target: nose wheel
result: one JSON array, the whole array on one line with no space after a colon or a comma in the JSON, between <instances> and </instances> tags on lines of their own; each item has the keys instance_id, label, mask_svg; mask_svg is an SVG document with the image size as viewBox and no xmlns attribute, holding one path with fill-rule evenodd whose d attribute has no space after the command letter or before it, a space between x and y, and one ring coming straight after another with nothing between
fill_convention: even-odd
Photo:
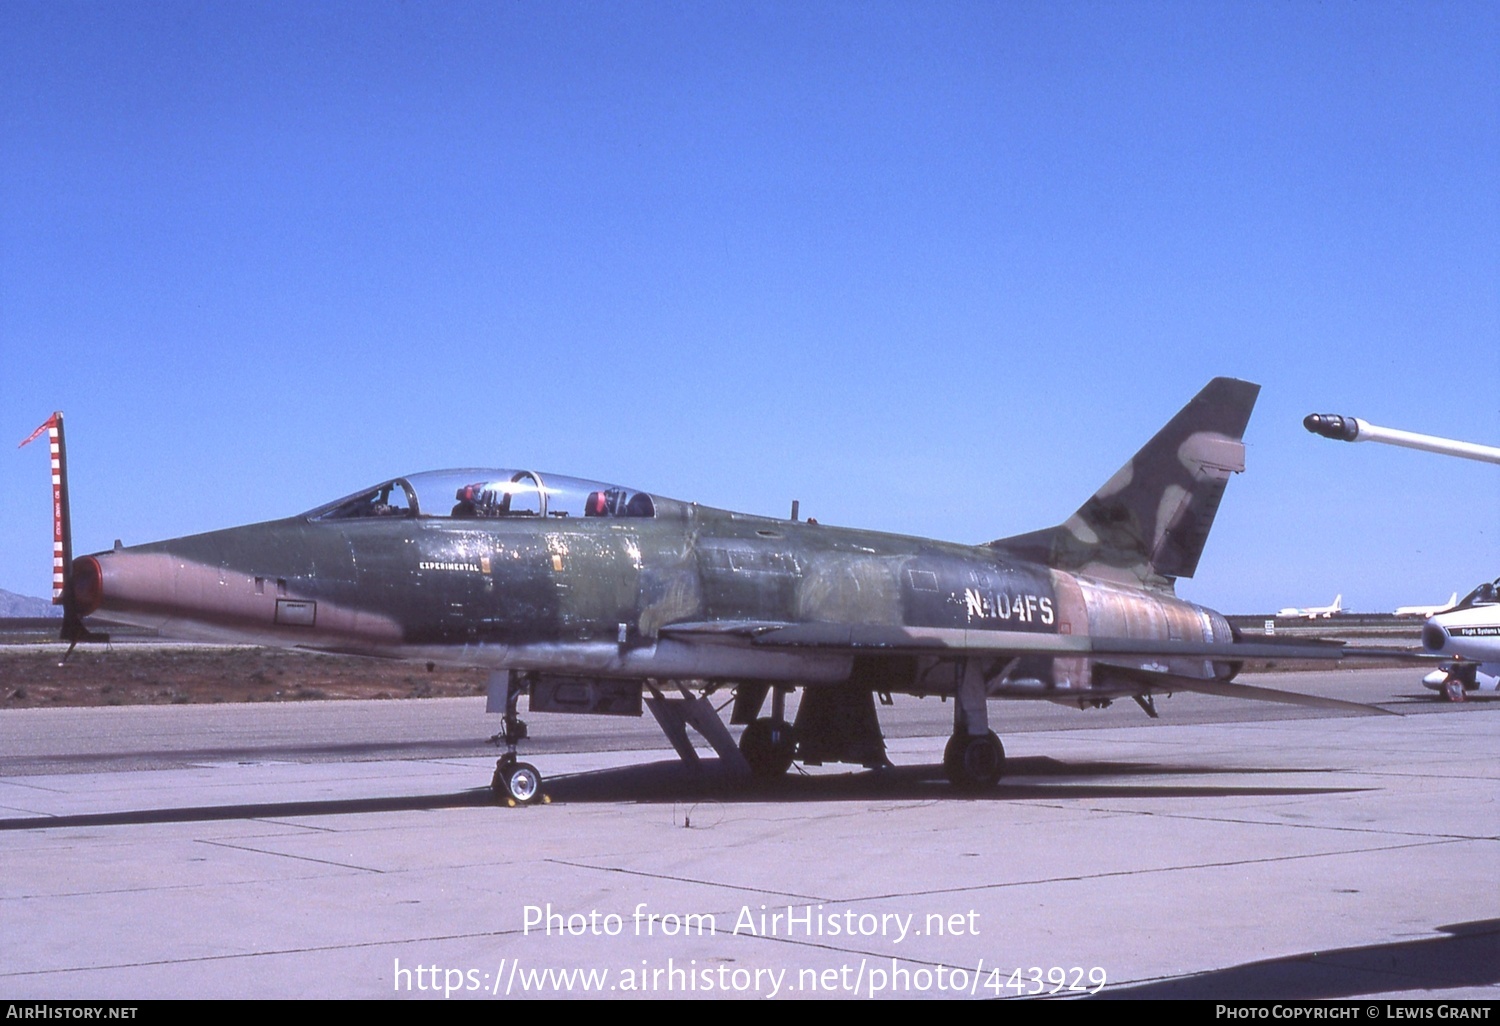
<instances>
[{"instance_id":1,"label":"nose wheel","mask_svg":"<svg viewBox=\"0 0 1500 1026\"><path fill-rule=\"evenodd\" d=\"M491 783L492 790L500 800L511 806L525 805L548 800L542 792L542 775L533 765L518 760L518 744L528 736L527 725L518 715L518 699L525 685L513 671L508 676L503 731L492 740L506 744L507 751L498 761Z\"/></svg>"},{"instance_id":2,"label":"nose wheel","mask_svg":"<svg viewBox=\"0 0 1500 1026\"><path fill-rule=\"evenodd\" d=\"M524 805L533 803L541 798L542 775L533 765L517 761L515 753L509 753L499 759L491 786L497 796L511 805Z\"/></svg>"},{"instance_id":3,"label":"nose wheel","mask_svg":"<svg viewBox=\"0 0 1500 1026\"><path fill-rule=\"evenodd\" d=\"M1442 664L1439 668L1446 674L1439 688L1440 699L1455 703L1467 701L1468 692L1478 689L1477 664L1460 660Z\"/></svg>"}]
</instances>

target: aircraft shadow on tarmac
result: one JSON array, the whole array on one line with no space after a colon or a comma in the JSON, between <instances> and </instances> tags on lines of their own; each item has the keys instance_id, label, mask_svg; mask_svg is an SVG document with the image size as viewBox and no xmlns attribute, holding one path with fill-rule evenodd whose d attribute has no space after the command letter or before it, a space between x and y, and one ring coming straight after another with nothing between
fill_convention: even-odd
<instances>
[{"instance_id":1,"label":"aircraft shadow on tarmac","mask_svg":"<svg viewBox=\"0 0 1500 1026\"><path fill-rule=\"evenodd\" d=\"M1030 799L1166 798L1177 797L1255 796L1343 793L1363 789L1306 787L1234 786L1100 782L1092 778L1329 772L1321 769L1229 768L1112 762L1068 762L1042 756L1007 759L1005 776L997 787L975 791L955 789L947 780L941 765L915 765L845 773L793 774L771 782L740 781L719 770L716 760L704 760L704 772L696 772L674 760L550 778L545 789L551 800L563 802L627 802L650 803L708 799L742 802L800 802L857 800L909 800L1000 801Z\"/></svg>"},{"instance_id":2,"label":"aircraft shadow on tarmac","mask_svg":"<svg viewBox=\"0 0 1500 1026\"><path fill-rule=\"evenodd\" d=\"M1108 990L1097 996L1115 999L1307 1000L1351 998L1394 992L1490 987L1500 983L1500 920L1491 919L1437 927L1445 936L1296 955L1232 967L1198 975Z\"/></svg>"},{"instance_id":3,"label":"aircraft shadow on tarmac","mask_svg":"<svg viewBox=\"0 0 1500 1026\"><path fill-rule=\"evenodd\" d=\"M980 792L957 791L947 781L940 765L918 765L857 772L791 776L765 784L732 778L715 760L707 759L696 770L675 759L548 778L543 790L549 801L560 803L669 803L703 801L787 803L884 800L953 801L1069 800L1115 798L1142 799L1303 795L1353 793L1363 788L1250 786L1092 782L1090 778L1119 777L1247 775L1332 772L1314 768L1228 768L1112 762L1066 762L1048 757L1008 759L1006 777L998 787ZM444 794L128 810L47 817L34 816L0 819L0 830L16 830L361 814L477 807L497 804L488 787Z\"/></svg>"}]
</instances>

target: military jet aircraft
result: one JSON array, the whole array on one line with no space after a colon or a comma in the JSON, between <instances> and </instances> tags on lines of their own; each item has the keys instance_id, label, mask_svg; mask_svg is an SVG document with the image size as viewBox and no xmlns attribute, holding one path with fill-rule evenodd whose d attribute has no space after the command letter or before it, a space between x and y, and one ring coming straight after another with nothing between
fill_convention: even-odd
<instances>
[{"instance_id":1,"label":"military jet aircraft","mask_svg":"<svg viewBox=\"0 0 1500 1026\"><path fill-rule=\"evenodd\" d=\"M632 488L523 469L462 469L399 476L285 519L82 556L58 555L65 637L80 638L84 615L157 629L162 635L491 668L491 710L503 714L505 746L492 785L513 803L537 800L543 780L517 753L526 732L517 701L528 694L530 711L642 714L643 699L683 758L696 759L684 728L694 726L729 763L760 777L776 777L794 761L886 765L875 700L897 693L954 700L954 727L942 764L960 788L987 788L1002 774L1004 749L988 721L989 699L1043 699L1087 709L1130 698L1155 717L1155 695L1184 691L1368 711L1368 707L1231 683L1245 659L1336 658L1357 654L1333 642L1243 641L1220 614L1176 597L1173 582L1194 573L1228 479L1245 468L1242 437L1260 386L1220 377L1210 383L1067 521L1055 527L977 545L927 539L724 511ZM732 724L746 726L736 746L706 696L719 689L733 689ZM55 497L59 539L67 536L65 495ZM785 698L802 688L795 722L787 723ZM61 436L59 414L54 417L54 489Z\"/></svg>"}]
</instances>

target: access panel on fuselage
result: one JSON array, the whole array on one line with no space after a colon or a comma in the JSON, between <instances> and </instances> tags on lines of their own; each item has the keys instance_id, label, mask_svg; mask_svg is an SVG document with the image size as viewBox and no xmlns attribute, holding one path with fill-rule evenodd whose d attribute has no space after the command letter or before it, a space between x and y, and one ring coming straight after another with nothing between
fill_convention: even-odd
<instances>
[{"instance_id":1,"label":"access panel on fuselage","mask_svg":"<svg viewBox=\"0 0 1500 1026\"><path fill-rule=\"evenodd\" d=\"M480 527L470 522L407 519L398 522L352 521L342 526L354 556L361 605L386 614L401 624L404 641L411 644L486 641L515 643L555 639L557 632L557 601L544 537L536 530L505 523Z\"/></svg>"},{"instance_id":2,"label":"access panel on fuselage","mask_svg":"<svg viewBox=\"0 0 1500 1026\"><path fill-rule=\"evenodd\" d=\"M627 642L638 633L636 608L642 555L637 535L630 522L601 518L555 522L544 532L548 563L553 574L560 638L572 641L619 640L619 625L625 625Z\"/></svg>"}]
</instances>

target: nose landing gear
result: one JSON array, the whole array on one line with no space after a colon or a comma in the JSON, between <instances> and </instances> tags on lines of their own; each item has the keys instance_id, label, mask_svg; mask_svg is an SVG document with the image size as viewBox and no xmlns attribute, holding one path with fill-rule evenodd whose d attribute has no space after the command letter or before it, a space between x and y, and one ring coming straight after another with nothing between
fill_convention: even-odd
<instances>
[{"instance_id":1,"label":"nose landing gear","mask_svg":"<svg viewBox=\"0 0 1500 1026\"><path fill-rule=\"evenodd\" d=\"M1451 702L1463 702L1464 698L1464 678L1456 673L1449 673L1448 678L1443 683L1443 696Z\"/></svg>"},{"instance_id":2,"label":"nose landing gear","mask_svg":"<svg viewBox=\"0 0 1500 1026\"><path fill-rule=\"evenodd\" d=\"M511 806L531 804L538 801L545 803L549 800L542 792L543 777L535 767L527 763L518 761L518 744L528 736L527 724L518 717L518 700L525 686L521 675L512 672L507 674L503 731L491 740L505 744L507 751L498 761L491 783L492 790L500 800Z\"/></svg>"},{"instance_id":3,"label":"nose landing gear","mask_svg":"<svg viewBox=\"0 0 1500 1026\"><path fill-rule=\"evenodd\" d=\"M534 766L517 760L516 753L510 752L499 759L491 785L493 791L510 806L530 804L538 800L547 801L541 792L542 776Z\"/></svg>"}]
</instances>

